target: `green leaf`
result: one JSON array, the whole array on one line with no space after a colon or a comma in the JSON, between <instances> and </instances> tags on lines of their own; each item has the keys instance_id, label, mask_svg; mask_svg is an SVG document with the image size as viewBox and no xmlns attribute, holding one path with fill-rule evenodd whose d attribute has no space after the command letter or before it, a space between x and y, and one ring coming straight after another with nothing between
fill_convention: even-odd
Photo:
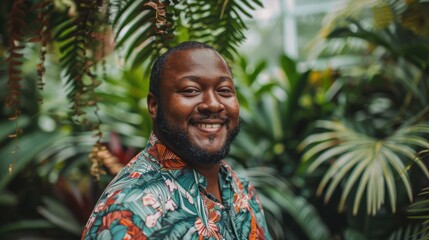
<instances>
[{"instance_id":1,"label":"green leaf","mask_svg":"<svg viewBox=\"0 0 429 240\"><path fill-rule=\"evenodd\" d=\"M417 135L426 133L428 125L422 125L404 126L385 139L377 139L361 134L339 122L327 121L319 121L316 126L326 129L324 132L310 135L300 145L307 148L301 161L312 161L306 171L310 173L323 164L328 165L328 170L324 175L316 193L320 194L327 188L324 200L329 201L337 187L343 182L341 197L338 210L342 210L345 206L347 198L351 195L352 189L356 189L355 196L353 200L353 214L357 215L362 199L366 199L366 213L375 216L385 201L385 197L389 196L392 212L396 212L396 204L397 184L402 183L411 202L413 196L410 177L407 171L408 167L403 163L408 160L415 163L429 179L428 169L418 156L415 147L427 147L427 141ZM401 179L398 183L395 179Z\"/></svg>"},{"instance_id":2,"label":"green leaf","mask_svg":"<svg viewBox=\"0 0 429 240\"><path fill-rule=\"evenodd\" d=\"M0 227L0 237L4 234L15 232L21 232L27 230L35 230L48 229L52 229L56 227L51 223L44 219L35 219L33 220L22 220L15 222L9 223Z\"/></svg>"},{"instance_id":3,"label":"green leaf","mask_svg":"<svg viewBox=\"0 0 429 240\"><path fill-rule=\"evenodd\" d=\"M76 219L73 214L69 209L60 203L52 199L48 198L44 198L43 201L45 206L39 207L38 212L52 223L58 226L67 231L76 235L80 235L81 231L82 231L83 227Z\"/></svg>"},{"instance_id":4,"label":"green leaf","mask_svg":"<svg viewBox=\"0 0 429 240\"><path fill-rule=\"evenodd\" d=\"M0 161L0 191L4 188L15 175L27 166L28 163L33 160L36 155L44 149L51 145L56 139L61 136L59 133L54 133L35 132L31 133L26 133L25 137L21 137L19 143L20 148L16 154L12 154L13 148L14 150L16 142L11 142L0 150L0 156L2 156L2 161ZM12 164L15 159L16 161L13 170L12 174L9 174L8 170L10 162Z\"/></svg>"},{"instance_id":5,"label":"green leaf","mask_svg":"<svg viewBox=\"0 0 429 240\"><path fill-rule=\"evenodd\" d=\"M280 65L282 69L285 74L289 85L288 88L290 89L294 88L295 85L297 80L298 80L298 74L297 70L296 61L286 55L282 55L280 58Z\"/></svg>"}]
</instances>

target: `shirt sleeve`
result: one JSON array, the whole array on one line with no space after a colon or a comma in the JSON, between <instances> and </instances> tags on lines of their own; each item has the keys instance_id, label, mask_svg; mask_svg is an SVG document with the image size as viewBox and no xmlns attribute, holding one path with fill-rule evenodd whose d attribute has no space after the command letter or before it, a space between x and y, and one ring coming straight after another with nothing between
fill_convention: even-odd
<instances>
[{"instance_id":1,"label":"shirt sleeve","mask_svg":"<svg viewBox=\"0 0 429 240\"><path fill-rule=\"evenodd\" d=\"M81 240L104 239L110 239L114 240L131 239L143 240L148 238L143 232L140 226L144 226L145 224L141 218L130 210L123 206L116 204L114 204L99 212L93 214L90 218L85 228Z\"/></svg>"}]
</instances>

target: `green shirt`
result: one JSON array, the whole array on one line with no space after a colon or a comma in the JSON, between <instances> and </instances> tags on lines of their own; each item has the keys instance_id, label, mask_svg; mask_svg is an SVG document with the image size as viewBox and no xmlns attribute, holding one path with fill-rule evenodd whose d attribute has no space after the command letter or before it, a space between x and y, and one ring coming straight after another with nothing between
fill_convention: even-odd
<instances>
[{"instance_id":1,"label":"green shirt","mask_svg":"<svg viewBox=\"0 0 429 240\"><path fill-rule=\"evenodd\" d=\"M135 157L129 163L112 181L101 196L90 217L84 231L82 239L186 239L271 239L266 224L261 204L252 185L246 179L238 177L226 162L222 160L219 174L222 199L222 203L206 191L207 180L190 167L164 145L152 133L147 147Z\"/></svg>"}]
</instances>

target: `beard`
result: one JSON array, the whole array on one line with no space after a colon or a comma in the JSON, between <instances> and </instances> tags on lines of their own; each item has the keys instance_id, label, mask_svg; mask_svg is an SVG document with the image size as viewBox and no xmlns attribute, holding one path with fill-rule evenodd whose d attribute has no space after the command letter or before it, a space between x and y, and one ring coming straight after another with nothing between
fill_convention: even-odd
<instances>
[{"instance_id":1,"label":"beard","mask_svg":"<svg viewBox=\"0 0 429 240\"><path fill-rule=\"evenodd\" d=\"M196 164L217 164L226 157L229 152L231 143L239 133L240 127L239 123L230 131L228 131L227 136L225 142L221 148L217 151L211 153L200 147L192 143L189 138L189 135L186 130L181 129L175 126L166 120L163 112L160 107L157 114L156 121L158 129L158 133L163 140L167 142L168 146L172 146L174 149L174 153L179 156L182 160L191 165ZM228 119L225 124L226 126L229 123Z\"/></svg>"}]
</instances>

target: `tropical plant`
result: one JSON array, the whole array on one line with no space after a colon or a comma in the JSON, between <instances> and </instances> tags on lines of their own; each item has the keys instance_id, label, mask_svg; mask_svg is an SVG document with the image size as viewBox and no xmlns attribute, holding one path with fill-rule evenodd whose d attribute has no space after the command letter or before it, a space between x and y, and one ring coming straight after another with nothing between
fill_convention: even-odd
<instances>
[{"instance_id":1,"label":"tropical plant","mask_svg":"<svg viewBox=\"0 0 429 240\"><path fill-rule=\"evenodd\" d=\"M299 155L295 148L304 137L306 131L311 125L312 119L330 113L329 103L316 98L321 95L314 93L323 88L321 83L325 81L329 82L330 75L326 74L326 79L317 73L309 71L302 73L297 70L297 62L288 56L283 55L279 57L278 66L270 66L265 60L257 61L254 65L250 64L246 58L241 57L233 66L238 98L240 102L241 130L231 149L230 157L235 169L241 168L240 173L247 175L255 186L264 205L268 224L275 239L330 239L330 233L320 214L313 204L306 197L301 195L301 191L306 192L305 187L299 184L301 177L294 174L298 165Z\"/></svg>"},{"instance_id":2,"label":"tropical plant","mask_svg":"<svg viewBox=\"0 0 429 240\"><path fill-rule=\"evenodd\" d=\"M94 146L95 150L101 149L100 144L102 137L100 126L98 99L95 90L104 80L97 70L104 71L106 67L104 60L112 51L111 41L114 37L114 46L120 55L124 56L130 67L138 67L153 60L173 44L190 39L203 41L213 45L224 55L231 58L236 54L236 48L245 38L243 31L247 28L243 20L244 16L251 17L250 11L263 5L259 0L231 1L163 1L159 0L121 1L97 1L93 0L77 1L30 1L2 1L3 14L8 13L7 22L7 31L2 32L8 49L7 68L9 94L6 99L6 106L11 120L16 121L20 115L20 101L23 83L22 69L24 53L30 42L39 43L40 58L37 67L38 76L36 85L41 92L45 86L46 66L47 56L52 53L47 51L54 46L59 49L59 58L62 74L67 90L67 98L72 104L72 115L77 123L87 124L86 112L90 108L95 117L89 128L94 130L97 141ZM17 138L23 130L17 127L10 137ZM95 153L94 165L101 164ZM33 25L29 26L30 21Z\"/></svg>"},{"instance_id":3,"label":"tropical plant","mask_svg":"<svg viewBox=\"0 0 429 240\"><path fill-rule=\"evenodd\" d=\"M422 190L419 195L419 200L415 202L411 205L410 206L408 210L409 218L413 220L417 220L419 224L415 226L416 231L413 231L413 236L418 236L423 238L424 239L428 239L429 237L429 210L428 212L429 201L428 197L429 193L429 188L427 187L423 189Z\"/></svg>"},{"instance_id":4,"label":"tropical plant","mask_svg":"<svg viewBox=\"0 0 429 240\"><path fill-rule=\"evenodd\" d=\"M0 135L0 205L5 215L0 220L0 238L16 238L30 236L58 239L74 239L78 236L98 196L115 171L110 162L120 167L144 144L151 128L149 118L144 104L148 86L148 71L150 62L170 46L186 40L198 40L214 45L224 55L232 59L236 54L237 48L245 37L243 33L246 28L243 18L251 17L251 11L263 4L258 0L234 1L137 1L23 1L7 1L0 2L0 86L10 91L0 91L0 99L7 99L6 104L1 106ZM106 172L96 184L89 175L88 155L98 168L93 168L95 173ZM70 219L70 225L65 224L64 219Z\"/></svg>"},{"instance_id":5,"label":"tropical plant","mask_svg":"<svg viewBox=\"0 0 429 240\"><path fill-rule=\"evenodd\" d=\"M243 56L234 66L239 99L241 107L242 128L244 131L239 136L232 150L232 156L245 165L249 162L253 164L268 164L282 170L282 176L291 175L296 164L295 148L303 138L309 123L317 116L329 115L330 111L329 103L323 100L317 99L319 95L315 93L320 86L314 83L309 84L315 74L308 71L302 73L298 71L296 61L285 55L281 55L278 66L273 71L264 60L255 64L253 72L248 72L249 64ZM319 79L315 81L329 81L329 75L326 79Z\"/></svg>"},{"instance_id":6,"label":"tropical plant","mask_svg":"<svg viewBox=\"0 0 429 240\"><path fill-rule=\"evenodd\" d=\"M409 225L404 213L411 201L416 198L415 192L421 188L427 186L428 175L426 162L419 157L418 151L428 146L428 103L427 95L429 88L428 62L427 55L429 41L424 30L429 18L427 11L429 7L425 1L371 1L347 1L328 16L318 38L314 41L310 52L328 62L332 62L331 67L338 73L338 77L327 92L327 96L336 106L336 110L330 119L318 122L314 131L301 145L305 149L300 169L308 175L308 181L317 182L316 196L324 194L324 201L334 202L343 212L346 222L343 227L336 229L345 239L370 239L401 238L414 229L423 229Z\"/></svg>"},{"instance_id":7,"label":"tropical plant","mask_svg":"<svg viewBox=\"0 0 429 240\"><path fill-rule=\"evenodd\" d=\"M239 173L247 176L257 189L260 198L264 205L264 210L267 220L267 224L274 239L299 239L324 240L330 238L329 230L320 217L317 210L305 197L298 195L293 192L293 187L289 184L287 179L282 177L275 168L269 167L251 167L239 171Z\"/></svg>"},{"instance_id":8,"label":"tropical plant","mask_svg":"<svg viewBox=\"0 0 429 240\"><path fill-rule=\"evenodd\" d=\"M328 170L324 175L317 191L318 196L326 189L325 202L329 201L339 184L343 182L339 211L343 211L349 196L354 192L353 208L352 212L355 216L362 207L361 200L366 198L366 214L375 215L386 202L387 195L390 202L391 211L395 212L397 208L398 194L400 190L396 179L400 178L409 200L413 201L412 186L409 175L406 170L408 165L412 162L421 168L424 174L429 178L429 173L427 168L417 156L417 152L413 147L429 147L429 143L420 135L429 133L429 125L424 124L408 126L403 126L386 138L375 138L364 133L360 133L340 122L326 121L320 121L316 127L326 129L326 131L308 136L303 142L302 148L308 147L303 157L304 162L312 159L307 171L311 173L323 164L328 165Z\"/></svg>"}]
</instances>

